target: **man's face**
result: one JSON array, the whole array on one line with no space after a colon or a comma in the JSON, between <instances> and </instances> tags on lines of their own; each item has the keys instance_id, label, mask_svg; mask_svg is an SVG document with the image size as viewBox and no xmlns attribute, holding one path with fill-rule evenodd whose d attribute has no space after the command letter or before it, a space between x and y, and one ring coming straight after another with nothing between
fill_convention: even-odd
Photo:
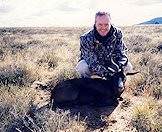
<instances>
[{"instance_id":1,"label":"man's face","mask_svg":"<svg viewBox=\"0 0 162 132\"><path fill-rule=\"evenodd\" d=\"M102 16L97 16L96 19L95 25L98 32L101 36L106 36L109 31L111 26L110 17L108 15L104 15Z\"/></svg>"}]
</instances>

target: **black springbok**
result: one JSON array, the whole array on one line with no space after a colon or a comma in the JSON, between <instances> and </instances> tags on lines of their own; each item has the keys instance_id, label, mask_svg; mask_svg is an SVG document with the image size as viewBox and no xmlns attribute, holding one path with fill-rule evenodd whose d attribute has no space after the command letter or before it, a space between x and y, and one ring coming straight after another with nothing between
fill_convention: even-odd
<instances>
[{"instance_id":1,"label":"black springbok","mask_svg":"<svg viewBox=\"0 0 162 132\"><path fill-rule=\"evenodd\" d=\"M116 83L114 83L114 80L119 80L119 77L121 77L124 83L125 81L125 77L122 72L118 72L120 73L116 73L111 79L104 80L104 79L97 78L91 79L93 78L77 78L66 80L60 82L55 86L51 92L51 102L53 110L56 107L63 107L75 105L92 105L97 106L114 105L118 105L118 98L120 98L120 95L123 93L124 89L120 90L122 89L119 90ZM129 73L126 75L133 75L139 72L135 72L133 73Z\"/></svg>"}]
</instances>

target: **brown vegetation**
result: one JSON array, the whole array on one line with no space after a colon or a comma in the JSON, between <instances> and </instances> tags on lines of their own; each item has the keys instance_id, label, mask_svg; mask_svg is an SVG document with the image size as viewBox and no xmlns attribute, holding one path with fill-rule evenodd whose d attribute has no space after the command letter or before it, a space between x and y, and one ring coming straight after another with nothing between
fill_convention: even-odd
<instances>
[{"instance_id":1,"label":"brown vegetation","mask_svg":"<svg viewBox=\"0 0 162 132\"><path fill-rule=\"evenodd\" d=\"M162 26L157 25L153 26L141 26L121 27L124 35L124 41L128 48L128 56L135 69L140 71L140 73L127 79L126 89L123 95L124 101L115 109L110 110L110 108L92 109L87 107L79 108L80 115L77 110L69 110L61 111L63 110L52 111L47 108L42 108L49 102L49 90L58 82L63 79L78 77L78 75L75 71L75 66L77 63L79 56L79 36L84 32L88 30L88 28L1 28L0 31L0 131L25 131L72 131L133 131L162 131L162 111L161 107L162 87ZM47 84L47 90L35 89L31 86L34 81L39 81ZM36 114L32 115L33 111Z\"/></svg>"}]
</instances>

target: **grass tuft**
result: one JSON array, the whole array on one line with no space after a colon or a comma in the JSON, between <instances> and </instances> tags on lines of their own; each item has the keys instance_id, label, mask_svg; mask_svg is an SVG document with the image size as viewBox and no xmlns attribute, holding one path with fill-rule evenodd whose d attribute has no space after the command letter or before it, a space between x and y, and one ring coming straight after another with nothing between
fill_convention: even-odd
<instances>
[{"instance_id":1,"label":"grass tuft","mask_svg":"<svg viewBox=\"0 0 162 132\"><path fill-rule=\"evenodd\" d=\"M136 128L137 131L142 132L146 132L144 131L148 132L151 131L157 132L161 130L161 126L162 124L161 120L158 115L157 110L157 104L154 100L150 99L148 99L143 101L142 100L141 104L138 104L138 105L134 107L133 112L133 116L131 122L133 127Z\"/></svg>"}]
</instances>

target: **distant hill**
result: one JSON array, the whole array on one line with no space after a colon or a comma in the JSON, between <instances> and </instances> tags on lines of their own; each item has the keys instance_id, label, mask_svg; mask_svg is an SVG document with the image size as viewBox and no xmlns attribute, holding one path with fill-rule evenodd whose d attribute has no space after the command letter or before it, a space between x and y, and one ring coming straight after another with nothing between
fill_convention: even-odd
<instances>
[{"instance_id":1,"label":"distant hill","mask_svg":"<svg viewBox=\"0 0 162 132\"><path fill-rule=\"evenodd\" d=\"M162 17L158 17L153 19L152 19L148 21L141 23L139 24L162 24Z\"/></svg>"}]
</instances>

